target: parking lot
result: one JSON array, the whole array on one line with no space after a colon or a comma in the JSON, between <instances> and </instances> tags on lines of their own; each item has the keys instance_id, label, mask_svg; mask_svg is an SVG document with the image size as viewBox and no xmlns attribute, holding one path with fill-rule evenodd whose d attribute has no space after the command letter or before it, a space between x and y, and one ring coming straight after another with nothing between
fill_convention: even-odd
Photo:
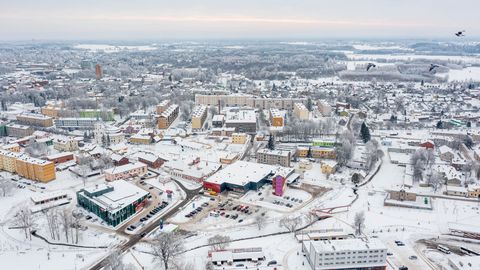
<instances>
[{"instance_id":1,"label":"parking lot","mask_svg":"<svg viewBox=\"0 0 480 270\"><path fill-rule=\"evenodd\" d=\"M290 188L286 188L283 196L277 196L273 194L271 186L265 186L257 191L251 191L244 195L239 201L260 206L270 208L276 210L285 211L292 210L299 207L311 199L312 195L307 192L302 190Z\"/></svg>"}]
</instances>

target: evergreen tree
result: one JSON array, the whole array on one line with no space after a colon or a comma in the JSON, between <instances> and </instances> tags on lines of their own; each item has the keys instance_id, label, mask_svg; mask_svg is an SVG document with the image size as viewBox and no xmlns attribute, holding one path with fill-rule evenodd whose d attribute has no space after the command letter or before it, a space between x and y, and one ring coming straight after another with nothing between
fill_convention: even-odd
<instances>
[{"instance_id":1,"label":"evergreen tree","mask_svg":"<svg viewBox=\"0 0 480 270\"><path fill-rule=\"evenodd\" d=\"M437 122L436 127L438 129L442 129L443 127L443 123L441 120Z\"/></svg>"},{"instance_id":2,"label":"evergreen tree","mask_svg":"<svg viewBox=\"0 0 480 270\"><path fill-rule=\"evenodd\" d=\"M271 135L270 134L269 139L267 146L268 149L273 150L275 149L275 139L273 135Z\"/></svg>"},{"instance_id":3,"label":"evergreen tree","mask_svg":"<svg viewBox=\"0 0 480 270\"><path fill-rule=\"evenodd\" d=\"M369 129L365 123L364 121L361 126L361 130L360 131L363 142L366 143L370 140L371 137Z\"/></svg>"},{"instance_id":4,"label":"evergreen tree","mask_svg":"<svg viewBox=\"0 0 480 270\"><path fill-rule=\"evenodd\" d=\"M469 120L466 125L469 129L471 126L471 122Z\"/></svg>"},{"instance_id":5,"label":"evergreen tree","mask_svg":"<svg viewBox=\"0 0 480 270\"><path fill-rule=\"evenodd\" d=\"M307 101L307 106L306 106L309 111L312 111L312 106L313 106L311 98L308 98Z\"/></svg>"}]
</instances>

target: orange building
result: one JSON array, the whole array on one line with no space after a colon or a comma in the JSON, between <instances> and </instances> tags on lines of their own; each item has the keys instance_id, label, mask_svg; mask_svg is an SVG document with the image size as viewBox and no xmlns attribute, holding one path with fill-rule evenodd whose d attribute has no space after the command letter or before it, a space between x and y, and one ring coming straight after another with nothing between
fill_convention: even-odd
<instances>
[{"instance_id":1,"label":"orange building","mask_svg":"<svg viewBox=\"0 0 480 270\"><path fill-rule=\"evenodd\" d=\"M96 64L95 69L96 78L97 80L102 78L102 74L103 76L101 66L98 64Z\"/></svg>"}]
</instances>

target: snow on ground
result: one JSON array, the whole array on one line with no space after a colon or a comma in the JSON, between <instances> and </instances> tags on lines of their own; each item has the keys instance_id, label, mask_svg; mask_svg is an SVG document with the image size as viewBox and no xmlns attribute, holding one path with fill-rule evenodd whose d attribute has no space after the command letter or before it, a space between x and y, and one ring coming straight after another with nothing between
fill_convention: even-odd
<instances>
[{"instance_id":1,"label":"snow on ground","mask_svg":"<svg viewBox=\"0 0 480 270\"><path fill-rule=\"evenodd\" d=\"M267 185L262 187L259 191L250 191L245 194L241 199L240 197L240 202L252 204L260 206L277 211L286 212L290 212L300 207L305 203L313 197L307 192L299 189L290 188L288 187L286 188L283 196L277 196L273 194L273 190L271 185ZM288 208L287 204L292 206Z\"/></svg>"}]
</instances>

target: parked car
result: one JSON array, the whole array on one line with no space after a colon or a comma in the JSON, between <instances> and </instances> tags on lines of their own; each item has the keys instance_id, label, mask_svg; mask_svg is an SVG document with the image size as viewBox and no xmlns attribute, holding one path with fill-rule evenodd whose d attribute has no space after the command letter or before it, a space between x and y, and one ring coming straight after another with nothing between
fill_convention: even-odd
<instances>
[{"instance_id":1,"label":"parked car","mask_svg":"<svg viewBox=\"0 0 480 270\"><path fill-rule=\"evenodd\" d=\"M277 263L277 261L275 260L271 260L273 261L269 261L267 264L267 266L276 265Z\"/></svg>"}]
</instances>

